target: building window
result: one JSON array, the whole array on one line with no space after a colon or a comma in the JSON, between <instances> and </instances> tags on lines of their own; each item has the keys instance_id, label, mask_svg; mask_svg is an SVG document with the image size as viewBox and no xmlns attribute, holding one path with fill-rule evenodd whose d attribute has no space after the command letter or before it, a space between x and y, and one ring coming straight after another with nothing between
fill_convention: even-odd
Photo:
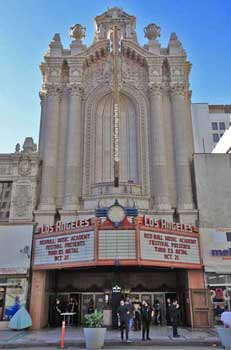
<instances>
[{"instance_id":1,"label":"building window","mask_svg":"<svg viewBox=\"0 0 231 350\"><path fill-rule=\"evenodd\" d=\"M219 129L221 130L225 130L225 123L223 122L219 122Z\"/></svg>"},{"instance_id":2,"label":"building window","mask_svg":"<svg viewBox=\"0 0 231 350\"><path fill-rule=\"evenodd\" d=\"M223 133L221 133L220 136L221 138L223 135Z\"/></svg>"},{"instance_id":3,"label":"building window","mask_svg":"<svg viewBox=\"0 0 231 350\"><path fill-rule=\"evenodd\" d=\"M9 216L11 200L12 184L12 182L0 182L0 219L1 221L5 221L8 220Z\"/></svg>"},{"instance_id":4,"label":"building window","mask_svg":"<svg viewBox=\"0 0 231 350\"><path fill-rule=\"evenodd\" d=\"M226 232L226 235L227 241L231 241L231 232Z\"/></svg>"},{"instance_id":5,"label":"building window","mask_svg":"<svg viewBox=\"0 0 231 350\"><path fill-rule=\"evenodd\" d=\"M212 122L212 130L218 130L218 123L216 122Z\"/></svg>"},{"instance_id":6,"label":"building window","mask_svg":"<svg viewBox=\"0 0 231 350\"><path fill-rule=\"evenodd\" d=\"M219 140L219 134L213 134L213 142L217 143Z\"/></svg>"}]
</instances>

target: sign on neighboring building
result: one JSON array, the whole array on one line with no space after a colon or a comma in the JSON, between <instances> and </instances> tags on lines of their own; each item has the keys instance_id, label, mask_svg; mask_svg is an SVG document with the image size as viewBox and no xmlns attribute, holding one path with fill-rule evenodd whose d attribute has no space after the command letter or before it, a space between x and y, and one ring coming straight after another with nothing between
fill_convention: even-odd
<instances>
[{"instance_id":1,"label":"sign on neighboring building","mask_svg":"<svg viewBox=\"0 0 231 350\"><path fill-rule=\"evenodd\" d=\"M213 272L230 273L231 269L231 245L230 228L220 228L222 229L216 228L201 228L200 231L201 244L203 260L206 272Z\"/></svg>"},{"instance_id":2,"label":"sign on neighboring building","mask_svg":"<svg viewBox=\"0 0 231 350\"><path fill-rule=\"evenodd\" d=\"M136 237L135 230L99 230L99 259L136 259Z\"/></svg>"},{"instance_id":3,"label":"sign on neighboring building","mask_svg":"<svg viewBox=\"0 0 231 350\"><path fill-rule=\"evenodd\" d=\"M185 236L183 235L159 232L144 231L142 230L140 234L141 259L148 260L163 261L168 262L181 263L200 264L199 242L197 237Z\"/></svg>"},{"instance_id":4,"label":"sign on neighboring building","mask_svg":"<svg viewBox=\"0 0 231 350\"><path fill-rule=\"evenodd\" d=\"M2 225L0 228L0 275L6 275L27 274L30 268L30 261L32 241L33 229L33 225Z\"/></svg>"},{"instance_id":5,"label":"sign on neighboring building","mask_svg":"<svg viewBox=\"0 0 231 350\"><path fill-rule=\"evenodd\" d=\"M57 235L45 237L40 236L35 238L34 243L34 266L43 265L55 265L60 264L64 265L70 263L88 261L94 260L94 239L95 235L94 231L87 231L85 232L76 232L69 234Z\"/></svg>"}]
</instances>

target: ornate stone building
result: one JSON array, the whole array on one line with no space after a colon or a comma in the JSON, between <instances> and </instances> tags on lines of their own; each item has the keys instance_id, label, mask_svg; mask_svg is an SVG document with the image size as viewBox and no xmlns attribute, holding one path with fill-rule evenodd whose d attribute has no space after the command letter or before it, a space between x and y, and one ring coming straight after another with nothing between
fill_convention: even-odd
<instances>
[{"instance_id":1,"label":"ornate stone building","mask_svg":"<svg viewBox=\"0 0 231 350\"><path fill-rule=\"evenodd\" d=\"M127 14L119 8L113 8L95 18L95 34L93 43L88 49L82 42L86 30L79 24L71 28L72 42L69 49L63 48L59 34L55 34L41 65L43 83L40 95L42 112L39 145L39 154L43 161L41 189L38 208L36 212L36 221L52 223L57 210L62 219L93 213L97 206L103 207L110 206L116 198L125 206L135 206L141 212L150 213L172 219L174 213L178 215L183 222L194 222L197 218L193 196L191 170L193 147L190 105L189 74L191 65L187 60L186 54L176 34L172 32L167 48L162 48L157 39L160 34L160 28L154 24L147 25L144 32L148 42L143 48L138 44L135 28L136 18ZM117 79L119 92L120 114L119 149L120 157L120 187L114 187L113 161L113 94L115 74L111 33L117 25L119 43Z\"/></svg>"},{"instance_id":2,"label":"ornate stone building","mask_svg":"<svg viewBox=\"0 0 231 350\"><path fill-rule=\"evenodd\" d=\"M95 307L101 309L106 305L111 311L111 316L104 320L107 325L117 326L118 290L121 297L147 298L152 304L159 299L163 312L163 323L166 322L166 298L178 297L182 306L182 323L194 326L208 326L210 322L208 295L205 290L197 227L197 210L194 198L192 159L193 149L189 74L191 65L187 60L186 54L175 33L171 34L167 48L161 48L159 41L160 29L156 24L149 24L144 31L148 43L142 48L138 43L135 29L137 20L116 7L95 18L95 33L92 45L88 49L83 43L85 28L78 24L70 29L72 41L69 49L63 48L59 34L55 34L42 63L43 85L40 93L41 103L41 120L39 142L39 154L42 161L42 172L35 216L35 220L40 228L40 234L34 235L33 271L31 297L31 311L34 329L53 323L52 314L47 312L49 304L51 311L54 298L58 296L65 302L71 297L78 301L78 322L82 322L88 310L88 303L93 301Z\"/></svg>"}]
</instances>

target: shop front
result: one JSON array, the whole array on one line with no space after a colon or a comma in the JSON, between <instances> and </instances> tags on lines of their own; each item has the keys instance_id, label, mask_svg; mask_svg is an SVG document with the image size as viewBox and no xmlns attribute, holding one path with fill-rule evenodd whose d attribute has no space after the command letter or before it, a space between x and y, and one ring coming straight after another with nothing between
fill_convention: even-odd
<instances>
[{"instance_id":1,"label":"shop front","mask_svg":"<svg viewBox=\"0 0 231 350\"><path fill-rule=\"evenodd\" d=\"M32 239L33 229L33 225L2 225L0 228L0 328L5 328L11 318L18 310L21 306L27 304L28 290L30 270L31 252Z\"/></svg>"},{"instance_id":2,"label":"shop front","mask_svg":"<svg viewBox=\"0 0 231 350\"><path fill-rule=\"evenodd\" d=\"M213 309L213 314L214 324L221 324L220 318L221 314L226 306L231 310L231 229L229 228L213 229L209 228L201 229L201 241L204 265L205 267L205 272L206 286L210 291L211 301Z\"/></svg>"},{"instance_id":3,"label":"shop front","mask_svg":"<svg viewBox=\"0 0 231 350\"><path fill-rule=\"evenodd\" d=\"M160 304L161 316L159 322L166 325L166 300L177 298L181 305L181 321L183 325L200 326L210 326L209 300L207 291L204 287L204 279L200 256L199 235L195 227L188 225L170 223L165 220L156 220L150 216L137 217L132 220L126 216L118 225L114 225L112 221L107 218L84 219L80 225L79 221L66 224L58 223L54 228L45 227L44 233L34 235L33 277L32 281L31 310L34 328L40 328L52 322L52 307L55 297L59 296L62 305L66 305L71 298L75 299L76 311L75 323L83 323L84 315L94 308L102 309L107 317L107 326L115 326L115 313L120 299L128 296L134 300L146 299L153 305ZM32 302L36 299L36 304Z\"/></svg>"}]
</instances>

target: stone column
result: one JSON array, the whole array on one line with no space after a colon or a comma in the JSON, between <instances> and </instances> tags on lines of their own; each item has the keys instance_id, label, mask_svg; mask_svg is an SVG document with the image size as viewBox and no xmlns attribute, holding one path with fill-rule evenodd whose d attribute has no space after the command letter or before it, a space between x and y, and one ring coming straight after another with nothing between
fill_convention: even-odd
<instances>
[{"instance_id":1,"label":"stone column","mask_svg":"<svg viewBox=\"0 0 231 350\"><path fill-rule=\"evenodd\" d=\"M47 99L46 118L46 129L44 143L44 150L42 158L43 163L42 172L41 190L39 210L55 210L56 183L56 171L58 140L59 118L59 89L56 87L50 87L47 92L46 101Z\"/></svg>"},{"instance_id":2,"label":"stone column","mask_svg":"<svg viewBox=\"0 0 231 350\"><path fill-rule=\"evenodd\" d=\"M48 296L46 292L46 284L47 276L48 272L44 270L45 271L33 271L31 285L30 308L30 312L32 319L32 329L37 330L47 326L48 318L48 307L49 309L48 300Z\"/></svg>"},{"instance_id":3,"label":"stone column","mask_svg":"<svg viewBox=\"0 0 231 350\"><path fill-rule=\"evenodd\" d=\"M69 94L68 89L64 88L62 92L62 94L60 94L60 107L59 130L59 141L58 145L57 168L57 183L56 181L57 188L56 193L57 191L57 208L61 208L63 204L64 189L65 169L66 146L67 140L67 126L69 106Z\"/></svg>"},{"instance_id":4,"label":"stone column","mask_svg":"<svg viewBox=\"0 0 231 350\"><path fill-rule=\"evenodd\" d=\"M192 193L191 171L190 167L190 163L191 157L188 151L188 142L190 142L187 137L188 133L187 128L188 128L187 117L188 119L187 110L187 105L185 95L185 86L182 84L176 83L171 85L171 100L172 104L174 144L175 158L176 178L177 200L177 206L179 210L190 210L194 209Z\"/></svg>"},{"instance_id":5,"label":"stone column","mask_svg":"<svg viewBox=\"0 0 231 350\"><path fill-rule=\"evenodd\" d=\"M152 160L152 194L154 194L154 207L158 210L170 210L169 192L167 175L166 171L167 169L166 158L166 154L164 129L163 108L162 95L162 91L161 84L152 84L150 87L151 116L151 152L150 152Z\"/></svg>"},{"instance_id":6,"label":"stone column","mask_svg":"<svg viewBox=\"0 0 231 350\"><path fill-rule=\"evenodd\" d=\"M68 122L68 127L66 151L65 177L64 196L64 201L63 210L77 210L79 207L79 198L81 195L81 173L82 169L81 164L81 136L82 124L81 120L82 100L81 94L82 90L78 85L75 85L70 88L69 92L70 96Z\"/></svg>"}]
</instances>

